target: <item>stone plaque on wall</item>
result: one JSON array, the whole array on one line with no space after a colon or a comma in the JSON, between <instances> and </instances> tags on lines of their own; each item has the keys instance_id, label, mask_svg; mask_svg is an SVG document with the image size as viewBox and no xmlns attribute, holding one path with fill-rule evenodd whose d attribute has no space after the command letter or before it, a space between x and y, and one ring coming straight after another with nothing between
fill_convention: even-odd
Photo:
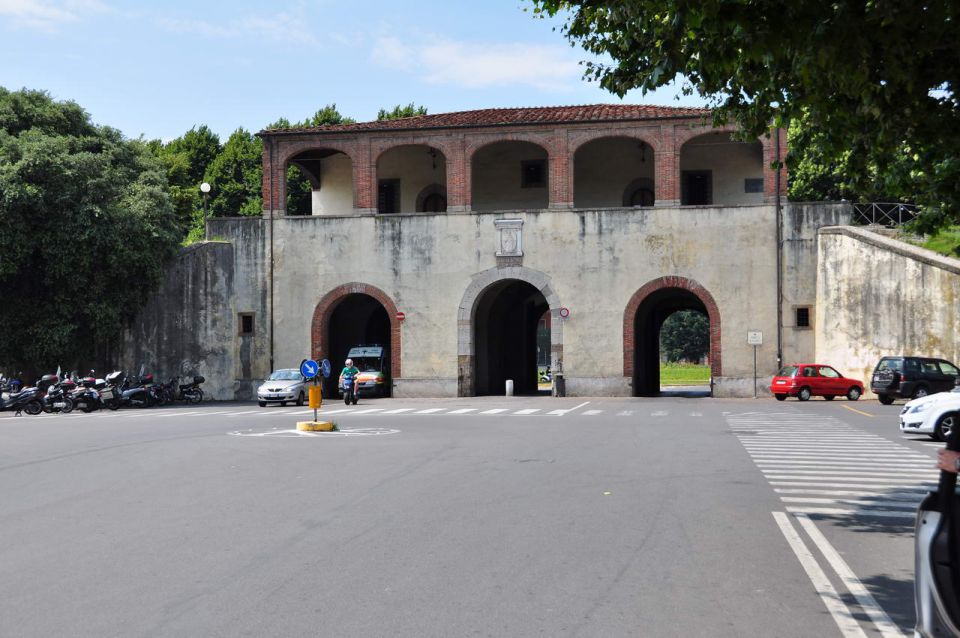
<instances>
[{"instance_id":1,"label":"stone plaque on wall","mask_svg":"<svg viewBox=\"0 0 960 638\"><path fill-rule=\"evenodd\" d=\"M493 221L497 230L497 248L496 257L523 257L522 244L522 231L523 219L498 219Z\"/></svg>"}]
</instances>

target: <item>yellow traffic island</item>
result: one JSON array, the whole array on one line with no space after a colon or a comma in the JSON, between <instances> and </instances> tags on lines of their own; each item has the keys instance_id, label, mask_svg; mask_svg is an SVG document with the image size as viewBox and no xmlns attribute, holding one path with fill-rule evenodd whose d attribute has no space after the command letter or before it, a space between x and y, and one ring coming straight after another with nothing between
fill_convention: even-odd
<instances>
[{"instance_id":1,"label":"yellow traffic island","mask_svg":"<svg viewBox=\"0 0 960 638\"><path fill-rule=\"evenodd\" d=\"M297 423L297 431L320 432L326 432L337 431L338 429L336 424L332 422L320 421L303 421Z\"/></svg>"}]
</instances>

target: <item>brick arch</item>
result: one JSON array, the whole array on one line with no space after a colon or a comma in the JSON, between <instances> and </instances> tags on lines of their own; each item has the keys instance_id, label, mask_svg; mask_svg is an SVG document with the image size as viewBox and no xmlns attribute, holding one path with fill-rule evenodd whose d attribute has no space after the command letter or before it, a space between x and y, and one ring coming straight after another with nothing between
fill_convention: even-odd
<instances>
[{"instance_id":1,"label":"brick arch","mask_svg":"<svg viewBox=\"0 0 960 638\"><path fill-rule=\"evenodd\" d=\"M634 373L635 318L640 307L652 293L660 290L674 288L689 291L701 301L706 309L709 318L711 375L715 379L722 376L721 345L721 319L719 309L713 297L706 288L694 280L674 275L659 278L646 283L636 292L631 297L625 308L623 319L623 364L624 376L633 379Z\"/></svg>"},{"instance_id":2,"label":"brick arch","mask_svg":"<svg viewBox=\"0 0 960 638\"><path fill-rule=\"evenodd\" d=\"M655 159L662 151L662 141L658 131L650 129L625 129L627 130L603 131L592 131L579 133L575 135L571 135L569 152L572 158L584 146L593 142L604 139L626 138L643 142L651 147Z\"/></svg>"},{"instance_id":3,"label":"brick arch","mask_svg":"<svg viewBox=\"0 0 960 638\"><path fill-rule=\"evenodd\" d=\"M441 143L437 140L401 139L400 140L382 141L371 146L372 165L376 167L383 155L392 150L405 147L424 147L438 151L442 156L445 162L449 162L450 149L448 144Z\"/></svg>"},{"instance_id":4,"label":"brick arch","mask_svg":"<svg viewBox=\"0 0 960 638\"><path fill-rule=\"evenodd\" d=\"M325 341L328 336L329 322L334 310L348 296L354 294L363 294L374 298L385 308L390 322L391 332L391 366L390 370L393 381L402 377L401 327L397 317L397 306L385 292L374 286L358 282L353 282L338 286L323 296L317 305L313 314L311 330L311 353L318 360L323 357L327 345Z\"/></svg>"},{"instance_id":5,"label":"brick arch","mask_svg":"<svg viewBox=\"0 0 960 638\"><path fill-rule=\"evenodd\" d=\"M280 146L281 150L275 160L277 165L285 167L294 156L306 151L315 150L330 150L343 153L349 157L351 161L351 165L355 166L357 162L357 149L355 143L345 142L328 142L322 139L313 139L315 140L300 141Z\"/></svg>"}]
</instances>

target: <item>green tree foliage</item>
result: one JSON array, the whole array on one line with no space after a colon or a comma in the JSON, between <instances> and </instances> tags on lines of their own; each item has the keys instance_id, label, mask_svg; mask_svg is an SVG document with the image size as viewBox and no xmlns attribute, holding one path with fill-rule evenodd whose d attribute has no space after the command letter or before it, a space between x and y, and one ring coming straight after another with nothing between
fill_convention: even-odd
<instances>
[{"instance_id":1,"label":"green tree foliage","mask_svg":"<svg viewBox=\"0 0 960 638\"><path fill-rule=\"evenodd\" d=\"M263 209L262 196L262 144L261 140L242 128L238 128L229 138L220 152L209 165L204 176L205 180L212 185L209 209L210 215L221 216L246 215L260 215Z\"/></svg>"},{"instance_id":2,"label":"green tree foliage","mask_svg":"<svg viewBox=\"0 0 960 638\"><path fill-rule=\"evenodd\" d=\"M423 106L417 106L412 102L405 106L396 105L392 110L388 111L382 108L378 111L377 120L379 121L404 118L425 115L427 114L427 108Z\"/></svg>"},{"instance_id":3,"label":"green tree foliage","mask_svg":"<svg viewBox=\"0 0 960 638\"><path fill-rule=\"evenodd\" d=\"M56 102L45 92L26 90L11 92L0 87L0 237L0 362L28 369L51 369L91 357L99 344L112 342L161 278L163 265L176 249L180 233L163 168L143 141L126 139L115 129L93 125L88 114L73 102Z\"/></svg>"},{"instance_id":4,"label":"green tree foliage","mask_svg":"<svg viewBox=\"0 0 960 638\"><path fill-rule=\"evenodd\" d=\"M960 135L960 104L955 93L960 54L955 0L933 0L920 5L892 0L878 0L866 3L843 0L796 2L784 0L747 0L735 3L718 0L640 0L628 3L615 0L531 0L536 15L565 15L565 36L600 58L587 64L586 76L621 97L630 89L653 90L674 80L678 75L686 78L685 93L699 93L713 104L715 122L736 121L746 136L760 136L771 126L805 118L825 156L845 162L855 190L870 190L869 181L880 179L879 191L910 194L925 209L923 226L931 228L960 219L960 162L956 142Z\"/></svg>"},{"instance_id":5,"label":"green tree foliage","mask_svg":"<svg viewBox=\"0 0 960 638\"><path fill-rule=\"evenodd\" d=\"M199 222L202 226L202 209L203 203L199 188L208 167L221 152L219 137L204 125L192 128L182 136L165 144L157 140L147 143L150 150L159 158L166 170L167 178L182 234L195 230Z\"/></svg>"},{"instance_id":6,"label":"green tree foliage","mask_svg":"<svg viewBox=\"0 0 960 638\"><path fill-rule=\"evenodd\" d=\"M692 362L700 362L709 352L709 320L703 313L691 310L686 310L673 313L663 323L660 334L661 352L669 362L687 361Z\"/></svg>"}]
</instances>

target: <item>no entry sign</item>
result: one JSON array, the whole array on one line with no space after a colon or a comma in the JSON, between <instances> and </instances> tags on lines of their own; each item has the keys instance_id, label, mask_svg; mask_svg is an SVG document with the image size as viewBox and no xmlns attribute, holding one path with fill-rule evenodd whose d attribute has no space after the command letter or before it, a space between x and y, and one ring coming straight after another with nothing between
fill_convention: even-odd
<instances>
[{"instance_id":1,"label":"no entry sign","mask_svg":"<svg viewBox=\"0 0 960 638\"><path fill-rule=\"evenodd\" d=\"M401 311L398 311L395 316L396 320L401 322L404 321L405 317L405 313Z\"/></svg>"}]
</instances>

